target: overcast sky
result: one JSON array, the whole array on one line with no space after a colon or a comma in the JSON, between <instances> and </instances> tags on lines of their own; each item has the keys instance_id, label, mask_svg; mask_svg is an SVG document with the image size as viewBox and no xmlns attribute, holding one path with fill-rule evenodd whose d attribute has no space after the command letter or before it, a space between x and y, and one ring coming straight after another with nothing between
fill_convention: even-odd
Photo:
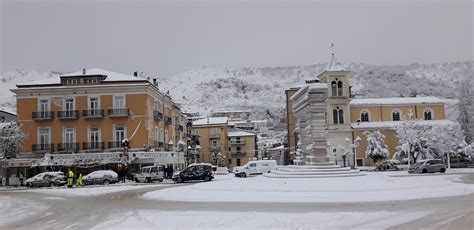
<instances>
[{"instance_id":1,"label":"overcast sky","mask_svg":"<svg viewBox=\"0 0 474 230\"><path fill-rule=\"evenodd\" d=\"M85 68L97 67L130 74L135 70L166 77L205 66L209 68L305 65L328 62L330 58L330 44L335 43L336 56L341 63L360 62L371 64L437 63L473 60L473 40L474 36L473 19L473 0L461 1L454 0L440 1L288 1L153 1L149 0L127 1L87 1L37 0L33 1L1 0L0 72L18 69L36 69L46 71L75 71Z\"/></svg>"}]
</instances>

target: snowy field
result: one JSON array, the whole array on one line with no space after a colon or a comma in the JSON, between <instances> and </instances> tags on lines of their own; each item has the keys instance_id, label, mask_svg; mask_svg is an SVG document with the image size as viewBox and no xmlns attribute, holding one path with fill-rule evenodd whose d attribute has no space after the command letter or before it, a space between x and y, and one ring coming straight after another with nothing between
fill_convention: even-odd
<instances>
[{"instance_id":1,"label":"snowy field","mask_svg":"<svg viewBox=\"0 0 474 230\"><path fill-rule=\"evenodd\" d=\"M325 213L320 212L306 213L279 213L257 212L173 212L147 211L140 211L138 212L131 212L108 220L92 228L96 230L107 229L283 229L287 230L292 229L383 229L420 218L428 214L430 212L406 212L408 213L379 211L380 212L347 212Z\"/></svg>"},{"instance_id":2,"label":"snowy field","mask_svg":"<svg viewBox=\"0 0 474 230\"><path fill-rule=\"evenodd\" d=\"M404 175L399 172L392 173L374 172L366 176L356 177L326 178L310 178L306 179L294 178L290 179L282 178L267 178L263 176L248 178L238 178L226 176L209 183L200 183L188 186L178 187L145 193L144 199L202 202L319 202L323 203L360 202L369 202L418 199L466 195L474 193L474 185L460 182L463 175L451 175L435 174L431 176L418 176L394 177L390 175Z\"/></svg>"},{"instance_id":3,"label":"snowy field","mask_svg":"<svg viewBox=\"0 0 474 230\"><path fill-rule=\"evenodd\" d=\"M155 183L153 184L128 184L130 185L124 184L119 184L104 186L87 186L76 188L69 188L65 187L57 188L43 188L27 190L22 190L17 192L34 192L47 194L52 195L80 196L96 196L125 191L137 189L146 188L161 187L170 186L170 184L161 184Z\"/></svg>"}]
</instances>

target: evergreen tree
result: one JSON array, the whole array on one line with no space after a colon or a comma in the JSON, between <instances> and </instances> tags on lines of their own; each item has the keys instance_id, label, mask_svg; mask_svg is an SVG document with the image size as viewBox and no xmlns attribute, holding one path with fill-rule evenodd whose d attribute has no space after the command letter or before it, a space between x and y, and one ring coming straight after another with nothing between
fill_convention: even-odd
<instances>
[{"instance_id":1,"label":"evergreen tree","mask_svg":"<svg viewBox=\"0 0 474 230\"><path fill-rule=\"evenodd\" d=\"M26 136L21 131L19 126L15 123L0 123L0 159L7 157L12 157L17 151L21 143Z\"/></svg>"},{"instance_id":2,"label":"evergreen tree","mask_svg":"<svg viewBox=\"0 0 474 230\"><path fill-rule=\"evenodd\" d=\"M472 92L472 80L469 78L465 78L461 83L459 89L459 111L458 122L460 123L461 127L464 132L465 138L467 143L473 143L474 139L474 101L473 103L474 97L474 92Z\"/></svg>"},{"instance_id":3,"label":"evergreen tree","mask_svg":"<svg viewBox=\"0 0 474 230\"><path fill-rule=\"evenodd\" d=\"M365 131L363 134L367 136L367 146L366 153L365 151L366 157L372 158L374 162L377 162L378 160L387 158L389 154L387 145L384 142L385 136L379 131Z\"/></svg>"}]
</instances>

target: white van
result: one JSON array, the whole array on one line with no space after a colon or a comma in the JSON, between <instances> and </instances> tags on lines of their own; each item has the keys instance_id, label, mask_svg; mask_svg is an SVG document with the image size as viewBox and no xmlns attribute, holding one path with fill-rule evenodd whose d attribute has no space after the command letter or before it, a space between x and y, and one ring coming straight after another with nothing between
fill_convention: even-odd
<instances>
[{"instance_id":1,"label":"white van","mask_svg":"<svg viewBox=\"0 0 474 230\"><path fill-rule=\"evenodd\" d=\"M259 175L265 173L269 173L272 171L277 169L277 165L276 160L260 160L256 161L250 161L246 164L244 166L238 167L234 167L234 170L235 176L240 177L245 177L253 175Z\"/></svg>"},{"instance_id":2,"label":"white van","mask_svg":"<svg viewBox=\"0 0 474 230\"><path fill-rule=\"evenodd\" d=\"M149 183L153 181L157 180L160 182L162 182L164 178L164 173L163 166L149 166L141 168L141 172L135 175L135 181L138 183L142 182L141 183L145 182Z\"/></svg>"}]
</instances>

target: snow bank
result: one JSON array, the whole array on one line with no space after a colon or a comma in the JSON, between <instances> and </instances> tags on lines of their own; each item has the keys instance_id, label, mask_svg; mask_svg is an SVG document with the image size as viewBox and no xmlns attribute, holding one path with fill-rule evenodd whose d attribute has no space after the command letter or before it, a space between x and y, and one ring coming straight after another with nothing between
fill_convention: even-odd
<instances>
[{"instance_id":1,"label":"snow bank","mask_svg":"<svg viewBox=\"0 0 474 230\"><path fill-rule=\"evenodd\" d=\"M20 199L16 197L12 197L0 195L0 229L2 229L2 226L11 223L18 222L19 220L23 220L28 218L41 212L47 209L49 207L40 203L29 200L24 199Z\"/></svg>"},{"instance_id":2,"label":"snow bank","mask_svg":"<svg viewBox=\"0 0 474 230\"><path fill-rule=\"evenodd\" d=\"M144 199L174 200L181 201L208 202L316 202L325 203L390 201L391 200L405 200L442 197L464 195L473 193L474 185L455 182L460 180L461 175L445 175L424 177L393 177L385 173L370 173L364 177L318 178L307 179L303 178L268 178L261 176L250 178L234 178L230 180L222 180L179 187L144 193Z\"/></svg>"},{"instance_id":3,"label":"snow bank","mask_svg":"<svg viewBox=\"0 0 474 230\"><path fill-rule=\"evenodd\" d=\"M316 213L277 213L255 212L173 212L151 211L141 211L137 212L130 212L123 215L114 217L92 228L93 229L182 229L286 229L374 229L383 229L417 219L429 214L428 212L388 212L384 211L363 213L359 212Z\"/></svg>"},{"instance_id":4,"label":"snow bank","mask_svg":"<svg viewBox=\"0 0 474 230\"><path fill-rule=\"evenodd\" d=\"M92 187L68 188L44 188L32 190L22 191L23 192L32 192L45 193L51 195L56 195L79 196L96 196L119 192L130 190L145 188L155 187L170 186L170 184L154 184L148 185L138 184L136 185L126 185L104 186Z\"/></svg>"}]
</instances>

